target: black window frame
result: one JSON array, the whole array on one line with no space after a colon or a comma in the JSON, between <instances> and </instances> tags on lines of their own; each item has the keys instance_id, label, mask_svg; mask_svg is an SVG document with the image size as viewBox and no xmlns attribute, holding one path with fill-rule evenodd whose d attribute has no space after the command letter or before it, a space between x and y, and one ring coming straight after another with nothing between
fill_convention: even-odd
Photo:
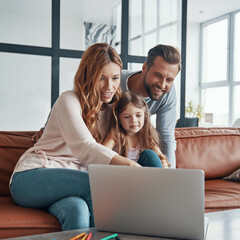
<instances>
[{"instance_id":1,"label":"black window frame","mask_svg":"<svg viewBox=\"0 0 240 240\"><path fill-rule=\"evenodd\" d=\"M52 47L46 47L23 45L3 43L0 43L0 52L15 53L45 56L51 57L51 107L53 106L59 95L59 83L60 59L61 57L70 58L81 58L84 52L85 51L66 49L60 49L60 0L52 0ZM128 69L128 63L142 63L146 60L144 56L137 56L128 54L128 43L129 13L129 0L122 0L121 40L121 51L120 55L123 62L124 69ZM186 44L187 22L187 0L182 0L182 22L181 37L182 41L181 44L182 64L181 75L180 110L180 114L181 118L185 118L185 74L186 52Z\"/></svg>"}]
</instances>

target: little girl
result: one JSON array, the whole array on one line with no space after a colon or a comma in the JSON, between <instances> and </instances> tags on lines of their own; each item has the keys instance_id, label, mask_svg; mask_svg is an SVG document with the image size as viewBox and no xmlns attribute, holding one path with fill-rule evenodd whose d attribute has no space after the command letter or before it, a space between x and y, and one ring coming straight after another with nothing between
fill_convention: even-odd
<instances>
[{"instance_id":1,"label":"little girl","mask_svg":"<svg viewBox=\"0 0 240 240\"><path fill-rule=\"evenodd\" d=\"M129 91L125 91L122 95L118 104L113 111L111 122L111 130L106 138L103 143L105 146L116 151L121 155L135 161L143 166L159 167L168 168L169 164L167 159L165 155L163 155L159 147L159 138L158 133L152 125L150 121L150 114L147 105L145 101L140 95L135 92Z\"/></svg>"}]
</instances>

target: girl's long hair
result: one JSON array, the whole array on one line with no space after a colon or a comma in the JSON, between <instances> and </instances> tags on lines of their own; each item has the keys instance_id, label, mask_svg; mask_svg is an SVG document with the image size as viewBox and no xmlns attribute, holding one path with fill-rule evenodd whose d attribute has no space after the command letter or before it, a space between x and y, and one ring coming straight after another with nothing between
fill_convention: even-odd
<instances>
[{"instance_id":1,"label":"girl's long hair","mask_svg":"<svg viewBox=\"0 0 240 240\"><path fill-rule=\"evenodd\" d=\"M126 136L127 134L121 125L119 121L119 116L127 107L130 102L136 107L144 110L144 124L142 128L138 133L138 138L140 145L140 152L147 149L153 150L157 153L161 160L167 159L165 155L161 151L159 146L160 140L159 135L157 131L153 126L150 121L150 114L147 105L145 101L137 92L129 91L123 92L118 104L113 110L113 116L111 122L114 132L115 140L117 144L118 153L123 156L127 158L128 147L129 149L128 142Z\"/></svg>"},{"instance_id":2,"label":"girl's long hair","mask_svg":"<svg viewBox=\"0 0 240 240\"><path fill-rule=\"evenodd\" d=\"M110 46L106 43L98 43L89 47L84 53L74 79L74 88L76 92L79 99L82 110L82 116L85 123L92 135L96 140L97 142L101 142L101 136L100 136L98 123L99 118L98 114L101 108L100 93L98 87L98 83L102 75L104 67L111 62L116 63L122 70L122 62L120 57L116 50ZM111 102L113 106L116 105L121 95L121 90L120 85Z\"/></svg>"}]
</instances>

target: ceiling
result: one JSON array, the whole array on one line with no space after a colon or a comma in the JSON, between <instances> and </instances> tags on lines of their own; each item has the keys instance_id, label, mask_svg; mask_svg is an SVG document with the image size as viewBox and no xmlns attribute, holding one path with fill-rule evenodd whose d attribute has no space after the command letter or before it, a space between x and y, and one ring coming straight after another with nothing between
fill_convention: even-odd
<instances>
[{"instance_id":1,"label":"ceiling","mask_svg":"<svg viewBox=\"0 0 240 240\"><path fill-rule=\"evenodd\" d=\"M188 22L195 22L199 23L204 22L213 18L238 10L240 10L240 0L188 0L188 8L187 12L188 16L187 18Z\"/></svg>"}]
</instances>

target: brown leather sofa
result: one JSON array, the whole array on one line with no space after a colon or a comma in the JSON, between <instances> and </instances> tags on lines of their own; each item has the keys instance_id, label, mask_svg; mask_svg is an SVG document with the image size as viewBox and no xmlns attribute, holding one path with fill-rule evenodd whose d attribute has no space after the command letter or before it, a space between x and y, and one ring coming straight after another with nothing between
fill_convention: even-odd
<instances>
[{"instance_id":1,"label":"brown leather sofa","mask_svg":"<svg viewBox=\"0 0 240 240\"><path fill-rule=\"evenodd\" d=\"M9 180L15 165L21 155L29 148L34 144L31 141L31 137L35 132L0 132L0 239L14 237L31 235L52 232L61 231L61 227L57 219L44 210L20 207L15 204L10 194L9 189Z\"/></svg>"},{"instance_id":2,"label":"brown leather sofa","mask_svg":"<svg viewBox=\"0 0 240 240\"><path fill-rule=\"evenodd\" d=\"M206 212L240 208L240 186L239 182L228 181L221 179L240 168L240 129L224 128L213 129L203 128L178 128L175 132L177 143L176 158L177 164L177 168L184 168L201 169L205 171L206 182L205 193L205 208ZM51 232L61 231L61 227L57 219L45 211L36 209L20 207L15 204L9 192L9 180L15 165L20 156L33 144L30 139L34 132L0 132L0 239L4 238L22 236Z\"/></svg>"},{"instance_id":3,"label":"brown leather sofa","mask_svg":"<svg viewBox=\"0 0 240 240\"><path fill-rule=\"evenodd\" d=\"M240 168L240 129L236 128L200 128L198 127L194 128L176 128L175 135L177 143L176 156L176 168L201 169L205 172L205 212L209 212L233 209L240 208L240 182L223 180L223 178L229 175Z\"/></svg>"}]
</instances>

